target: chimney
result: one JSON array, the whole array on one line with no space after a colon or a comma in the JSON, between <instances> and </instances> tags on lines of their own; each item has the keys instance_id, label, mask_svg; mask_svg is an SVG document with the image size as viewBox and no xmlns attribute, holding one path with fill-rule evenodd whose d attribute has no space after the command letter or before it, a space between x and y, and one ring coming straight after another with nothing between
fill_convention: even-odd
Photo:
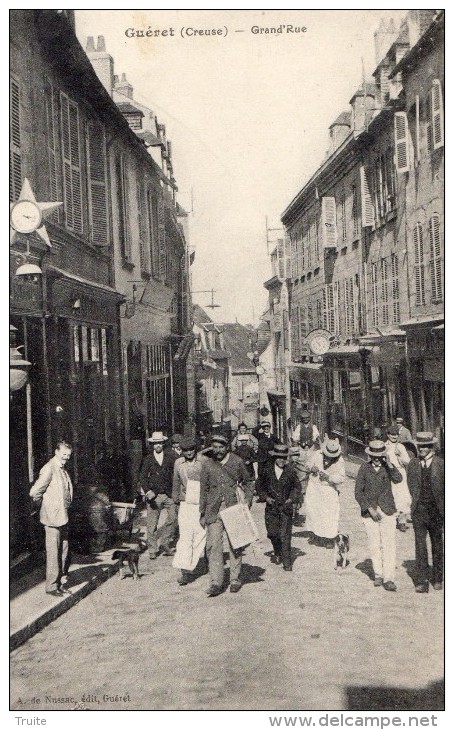
<instances>
[{"instance_id":1,"label":"chimney","mask_svg":"<svg viewBox=\"0 0 454 730\"><path fill-rule=\"evenodd\" d=\"M408 26L410 47L413 47L428 28L436 15L436 10L424 10L420 9L418 10L410 10L407 17L407 22Z\"/></svg>"},{"instance_id":2,"label":"chimney","mask_svg":"<svg viewBox=\"0 0 454 730\"><path fill-rule=\"evenodd\" d=\"M121 80L116 82L115 87L115 91L119 94L132 100L133 98L133 86L128 82L126 77L126 73L121 73Z\"/></svg>"},{"instance_id":3,"label":"chimney","mask_svg":"<svg viewBox=\"0 0 454 730\"><path fill-rule=\"evenodd\" d=\"M352 112L352 129L356 134L364 130L366 126L366 122L370 122L375 104L376 88L375 83L370 81L360 86L350 101Z\"/></svg>"},{"instance_id":4,"label":"chimney","mask_svg":"<svg viewBox=\"0 0 454 730\"><path fill-rule=\"evenodd\" d=\"M114 68L114 62L112 57L107 53L104 36L98 36L96 49L95 50L94 40L91 36L87 38L86 51L88 57L98 77L108 92L111 97L113 90Z\"/></svg>"},{"instance_id":5,"label":"chimney","mask_svg":"<svg viewBox=\"0 0 454 730\"><path fill-rule=\"evenodd\" d=\"M378 30L374 33L375 55L376 64L378 65L385 57L390 47L396 39L398 32L395 27L393 19L391 19L387 25L382 18Z\"/></svg>"},{"instance_id":6,"label":"chimney","mask_svg":"<svg viewBox=\"0 0 454 730\"><path fill-rule=\"evenodd\" d=\"M330 145L329 154L332 154L342 143L350 133L351 115L350 111L341 113L333 123L329 126L330 140Z\"/></svg>"}]
</instances>

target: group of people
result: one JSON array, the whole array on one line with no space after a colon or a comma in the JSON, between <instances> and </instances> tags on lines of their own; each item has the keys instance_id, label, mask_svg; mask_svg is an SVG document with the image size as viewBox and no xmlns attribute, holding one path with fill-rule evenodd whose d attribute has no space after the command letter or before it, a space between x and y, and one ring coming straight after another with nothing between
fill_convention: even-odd
<instances>
[{"instance_id":1,"label":"group of people","mask_svg":"<svg viewBox=\"0 0 454 730\"><path fill-rule=\"evenodd\" d=\"M206 559L209 576L208 596L220 595L224 585L224 540L226 533L221 511L241 501L251 508L254 494L265 504L265 527L273 548L271 560L288 572L292 570L291 543L293 519L304 500L306 516L305 528L314 543L331 549L339 532L340 507L339 492L346 479L345 464L337 438L321 437L308 412L303 410L300 422L291 433L292 446L283 445L271 431L271 423L265 420L251 433L243 422L232 442L223 432L213 433L207 447L199 449L195 438L175 435L170 439L161 431L154 432L149 439L151 450L143 459L137 488L147 508L147 544L150 561L161 555L173 557L173 567L179 570L178 583L183 586L194 580L199 562ZM395 592L396 529L405 530L412 524L415 533L416 591L420 593L429 591L427 533L431 538L434 590L442 588L443 572L443 516L444 480L443 461L435 452L436 438L429 432L417 432L415 441L405 433L406 446L399 441L399 424L391 424L387 430L387 440L373 439L365 449L369 461L360 467L356 478L355 495L367 535L374 574L374 585ZM30 492L32 499L41 504L40 518L46 533L46 592L56 596L65 595L68 569L68 512L72 498L72 485L65 466L71 455L71 445L63 441L57 444L54 457L45 465ZM229 549L230 591L235 594L241 589L242 549L234 549L226 535ZM167 515L160 526L160 515L164 510Z\"/></svg>"}]
</instances>

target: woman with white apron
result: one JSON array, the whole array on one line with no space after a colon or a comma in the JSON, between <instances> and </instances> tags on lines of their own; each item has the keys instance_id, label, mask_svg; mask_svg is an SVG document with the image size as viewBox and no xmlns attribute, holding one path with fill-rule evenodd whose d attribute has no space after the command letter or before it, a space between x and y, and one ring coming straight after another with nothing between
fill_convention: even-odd
<instances>
[{"instance_id":1,"label":"woman with white apron","mask_svg":"<svg viewBox=\"0 0 454 730\"><path fill-rule=\"evenodd\" d=\"M306 512L306 530L314 533L315 538L314 543L320 537L327 548L334 548L334 539L339 531L340 504L339 499L339 487L346 479L344 460L341 454L341 449L337 439L323 442L320 451L314 452L311 460L309 477L305 500Z\"/></svg>"}]
</instances>

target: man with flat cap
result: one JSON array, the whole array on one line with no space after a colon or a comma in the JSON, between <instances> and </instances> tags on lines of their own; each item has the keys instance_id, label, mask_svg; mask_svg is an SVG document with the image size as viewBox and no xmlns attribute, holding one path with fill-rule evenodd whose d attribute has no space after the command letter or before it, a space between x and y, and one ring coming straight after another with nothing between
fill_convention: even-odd
<instances>
[{"instance_id":1,"label":"man with flat cap","mask_svg":"<svg viewBox=\"0 0 454 730\"><path fill-rule=\"evenodd\" d=\"M266 468L257 481L256 486L257 491L263 501L266 501L265 514L265 523L267 531L267 535L273 546L274 555L272 560L276 564L283 564L284 571L292 571L291 550L291 541L292 521L294 506L298 503L300 494L300 486L297 474L292 464L288 463L289 448L282 444L276 444L270 454L273 460Z\"/></svg>"},{"instance_id":2,"label":"man with flat cap","mask_svg":"<svg viewBox=\"0 0 454 730\"><path fill-rule=\"evenodd\" d=\"M408 485L412 498L411 513L415 538L416 578L416 593L427 593L429 589L429 571L427 545L427 533L430 537L433 568L433 589L442 590L443 572L443 533L444 511L444 462L442 458L433 452L437 439L432 432L417 432L416 437L416 443L420 458L412 457L408 466L407 477Z\"/></svg>"},{"instance_id":3,"label":"man with flat cap","mask_svg":"<svg viewBox=\"0 0 454 730\"><path fill-rule=\"evenodd\" d=\"M200 524L207 529L206 548L209 571L210 585L207 591L209 597L218 596L223 591L224 573L223 545L224 533L224 527L219 511L238 503L237 488L242 487L244 491L246 502L253 496L249 493L249 474L242 459L229 451L229 439L221 433L211 435L211 456L205 460L202 466L200 480ZM230 592L235 593L239 591L242 585L240 576L242 563L242 550L234 550L229 541L230 565Z\"/></svg>"}]
</instances>

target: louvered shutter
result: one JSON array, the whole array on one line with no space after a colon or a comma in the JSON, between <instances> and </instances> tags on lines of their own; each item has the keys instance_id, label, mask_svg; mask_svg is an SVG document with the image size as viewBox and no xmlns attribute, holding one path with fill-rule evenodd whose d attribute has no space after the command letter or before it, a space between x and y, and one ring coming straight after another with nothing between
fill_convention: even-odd
<instances>
[{"instance_id":1,"label":"louvered shutter","mask_svg":"<svg viewBox=\"0 0 454 730\"><path fill-rule=\"evenodd\" d=\"M419 95L416 95L415 100L415 158L416 164L419 164L420 158L420 99Z\"/></svg>"},{"instance_id":2,"label":"louvered shutter","mask_svg":"<svg viewBox=\"0 0 454 730\"><path fill-rule=\"evenodd\" d=\"M21 190L22 184L22 170L21 147L21 133L20 94L20 88L18 82L10 78L10 157L9 161L10 167L9 173L10 193L10 202L17 200Z\"/></svg>"},{"instance_id":3,"label":"louvered shutter","mask_svg":"<svg viewBox=\"0 0 454 730\"><path fill-rule=\"evenodd\" d=\"M432 92L430 92L426 98L425 105L425 116L427 124L426 126L427 144L427 151L431 154L434 148L433 144L433 128L432 105Z\"/></svg>"},{"instance_id":4,"label":"louvered shutter","mask_svg":"<svg viewBox=\"0 0 454 730\"><path fill-rule=\"evenodd\" d=\"M432 301L436 302L442 300L442 266L441 251L440 228L439 215L433 215L430 220L430 228L431 266L431 287Z\"/></svg>"},{"instance_id":5,"label":"louvered shutter","mask_svg":"<svg viewBox=\"0 0 454 730\"><path fill-rule=\"evenodd\" d=\"M413 234L415 257L415 278L416 300L416 306L424 305L425 301L425 291L424 268L423 232L421 224L419 222L414 229Z\"/></svg>"},{"instance_id":6,"label":"louvered shutter","mask_svg":"<svg viewBox=\"0 0 454 730\"><path fill-rule=\"evenodd\" d=\"M398 258L396 254L391 254L391 266L392 288L392 319L393 323L400 323L400 312L399 289L399 273Z\"/></svg>"},{"instance_id":7,"label":"louvered shutter","mask_svg":"<svg viewBox=\"0 0 454 730\"><path fill-rule=\"evenodd\" d=\"M377 264L375 261L371 266L371 278L372 312L372 322L373 326L377 326L379 324L378 311L378 285L377 268Z\"/></svg>"},{"instance_id":8,"label":"louvered shutter","mask_svg":"<svg viewBox=\"0 0 454 730\"><path fill-rule=\"evenodd\" d=\"M278 268L278 277L284 280L285 276L284 242L283 239L278 239L277 244Z\"/></svg>"},{"instance_id":9,"label":"louvered shutter","mask_svg":"<svg viewBox=\"0 0 454 730\"><path fill-rule=\"evenodd\" d=\"M108 228L106 179L106 159L105 136L103 127L98 123L89 121L87 125L87 156L88 178L89 208L90 234L92 243L99 246L107 246L109 241Z\"/></svg>"},{"instance_id":10,"label":"louvered shutter","mask_svg":"<svg viewBox=\"0 0 454 730\"><path fill-rule=\"evenodd\" d=\"M386 67L380 70L380 84L381 102L383 106L386 105L389 100L390 94L390 82L388 74L389 74L389 69Z\"/></svg>"},{"instance_id":11,"label":"louvered shutter","mask_svg":"<svg viewBox=\"0 0 454 730\"><path fill-rule=\"evenodd\" d=\"M389 307L388 298L389 294L388 279L388 264L386 259L382 259L381 264L381 301L382 319L381 317L382 324L387 325L389 324Z\"/></svg>"},{"instance_id":12,"label":"louvered shutter","mask_svg":"<svg viewBox=\"0 0 454 730\"><path fill-rule=\"evenodd\" d=\"M61 122L63 169L65 216L66 224L69 229L79 233L83 232L82 202L80 158L79 118L77 105L68 98L65 94L61 93Z\"/></svg>"},{"instance_id":13,"label":"louvered shutter","mask_svg":"<svg viewBox=\"0 0 454 730\"><path fill-rule=\"evenodd\" d=\"M60 136L58 93L49 82L46 82L45 89L47 136L48 155L49 165L49 199L52 201L62 201L62 191L61 170L59 142ZM60 210L58 209L50 215L50 220L59 221L61 220Z\"/></svg>"},{"instance_id":14,"label":"louvered shutter","mask_svg":"<svg viewBox=\"0 0 454 730\"><path fill-rule=\"evenodd\" d=\"M375 219L374 218L374 211L371 194L370 192L368 179L365 167L361 165L360 169L361 187L361 209L362 227L374 226Z\"/></svg>"},{"instance_id":15,"label":"louvered shutter","mask_svg":"<svg viewBox=\"0 0 454 730\"><path fill-rule=\"evenodd\" d=\"M334 305L333 310L334 318L333 325L333 329L336 334L339 334L340 330L340 289L339 282L334 282L333 286L333 301Z\"/></svg>"},{"instance_id":16,"label":"louvered shutter","mask_svg":"<svg viewBox=\"0 0 454 730\"><path fill-rule=\"evenodd\" d=\"M444 124L443 105L441 84L439 80L434 80L431 92L432 108L432 123L433 145L433 149L438 149L444 146Z\"/></svg>"},{"instance_id":17,"label":"louvered shutter","mask_svg":"<svg viewBox=\"0 0 454 730\"><path fill-rule=\"evenodd\" d=\"M407 116L405 112L396 112L394 116L395 149L395 155L396 169L398 173L408 172L410 168L409 165L409 136Z\"/></svg>"},{"instance_id":18,"label":"louvered shutter","mask_svg":"<svg viewBox=\"0 0 454 730\"><path fill-rule=\"evenodd\" d=\"M137 202L138 222L140 257L140 261L141 271L148 273L150 268L149 263L149 244L147 232L147 226L145 225L144 206L144 191L142 182L138 181L137 184Z\"/></svg>"},{"instance_id":19,"label":"louvered shutter","mask_svg":"<svg viewBox=\"0 0 454 730\"><path fill-rule=\"evenodd\" d=\"M336 202L334 197L323 197L322 200L321 221L322 235L322 244L324 248L336 248L338 238L337 234L336 213Z\"/></svg>"},{"instance_id":20,"label":"louvered shutter","mask_svg":"<svg viewBox=\"0 0 454 730\"><path fill-rule=\"evenodd\" d=\"M167 271L166 242L165 229L165 208L162 196L158 199L158 229L159 251L159 277L162 281L166 281Z\"/></svg>"}]
</instances>

